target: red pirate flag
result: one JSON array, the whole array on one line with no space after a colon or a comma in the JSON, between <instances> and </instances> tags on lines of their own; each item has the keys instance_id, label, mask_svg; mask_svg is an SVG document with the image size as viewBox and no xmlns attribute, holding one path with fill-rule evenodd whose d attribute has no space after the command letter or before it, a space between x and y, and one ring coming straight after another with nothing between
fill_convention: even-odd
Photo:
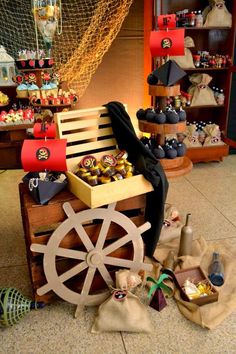
<instances>
[{"instance_id":1,"label":"red pirate flag","mask_svg":"<svg viewBox=\"0 0 236 354\"><path fill-rule=\"evenodd\" d=\"M150 48L152 57L169 56L167 55L178 56L184 55L184 38L185 30L183 29L178 29L174 30L170 30L152 31L150 37Z\"/></svg>"}]
</instances>

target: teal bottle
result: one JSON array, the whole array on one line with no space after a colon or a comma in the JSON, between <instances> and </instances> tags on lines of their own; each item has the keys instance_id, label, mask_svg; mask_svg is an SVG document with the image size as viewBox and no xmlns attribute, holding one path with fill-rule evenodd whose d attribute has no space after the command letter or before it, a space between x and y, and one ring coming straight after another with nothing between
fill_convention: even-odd
<instances>
[{"instance_id":1,"label":"teal bottle","mask_svg":"<svg viewBox=\"0 0 236 354\"><path fill-rule=\"evenodd\" d=\"M213 252L212 259L212 261L209 267L209 274L208 276L212 284L216 286L222 286L224 283L224 270L223 265L220 259L220 256L218 252Z\"/></svg>"}]
</instances>

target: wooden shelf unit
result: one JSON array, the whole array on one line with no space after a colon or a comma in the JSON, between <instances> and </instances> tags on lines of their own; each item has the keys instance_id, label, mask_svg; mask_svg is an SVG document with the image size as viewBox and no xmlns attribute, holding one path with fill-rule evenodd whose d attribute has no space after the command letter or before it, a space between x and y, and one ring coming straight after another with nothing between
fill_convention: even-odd
<instances>
[{"instance_id":1,"label":"wooden shelf unit","mask_svg":"<svg viewBox=\"0 0 236 354\"><path fill-rule=\"evenodd\" d=\"M225 104L221 106L186 107L188 122L199 121L211 121L219 125L221 132L227 132L228 126L229 107L232 78L233 66L228 66L223 68L200 68L184 69L190 76L192 72L207 73L213 77L209 87L214 87L224 88L225 98ZM235 46L236 30L236 2L232 0L226 0L225 5L231 14L233 19L231 28L225 27L185 27L185 36L189 36L193 38L196 47L190 49L194 52L201 51L208 51L214 55L216 54L229 55L233 58ZM147 31L154 30L156 21L154 11L154 6L156 9L156 15L172 13L185 9L192 11L197 10L202 10L209 5L208 0L198 1L200 0L182 0L178 1L174 0L162 0L156 1L150 0L146 0L144 5L146 8L145 12L147 17L144 22L144 30L147 36L143 39L148 38ZM211 148L205 147L188 149L187 156L194 162L220 161L228 154L229 148L224 145ZM145 75L151 72L154 69L153 62L149 57L145 58L145 53L149 48L149 43L144 40L144 49ZM191 84L187 76L180 81L181 90L186 91ZM147 96L144 101L147 102ZM147 12L151 9L151 13ZM144 79L146 80L147 76Z\"/></svg>"}]
</instances>

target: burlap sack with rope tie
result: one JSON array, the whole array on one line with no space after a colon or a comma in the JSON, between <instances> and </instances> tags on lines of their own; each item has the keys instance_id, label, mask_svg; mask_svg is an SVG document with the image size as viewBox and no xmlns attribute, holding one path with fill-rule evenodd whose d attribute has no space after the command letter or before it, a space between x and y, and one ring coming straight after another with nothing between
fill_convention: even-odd
<instances>
[{"instance_id":1,"label":"burlap sack with rope tie","mask_svg":"<svg viewBox=\"0 0 236 354\"><path fill-rule=\"evenodd\" d=\"M194 147L200 147L202 146L200 142L199 141L199 135L197 131L196 130L196 125L194 124L192 124L186 127L185 135L187 135L183 141L184 145L185 144L187 148Z\"/></svg>"},{"instance_id":2,"label":"burlap sack with rope tie","mask_svg":"<svg viewBox=\"0 0 236 354\"><path fill-rule=\"evenodd\" d=\"M214 124L208 124L203 129L206 134L207 135L205 140L203 146L209 146L224 145L224 143L221 139L221 133L218 125Z\"/></svg>"},{"instance_id":3,"label":"burlap sack with rope tie","mask_svg":"<svg viewBox=\"0 0 236 354\"><path fill-rule=\"evenodd\" d=\"M191 106L198 106L213 105L217 105L217 103L215 99L213 91L208 85L211 82L212 78L210 75L206 74L199 74L195 73L197 74L192 74L189 78L189 79L192 84L188 89L188 93L192 96L191 102Z\"/></svg>"},{"instance_id":4,"label":"burlap sack with rope tie","mask_svg":"<svg viewBox=\"0 0 236 354\"><path fill-rule=\"evenodd\" d=\"M119 331L143 333L150 333L153 328L147 310L147 306L144 305L137 296L132 293L129 288L126 276L124 278L124 272L116 272L116 289L111 287L111 296L103 303L99 306L98 313L93 324L91 332L93 333L110 332Z\"/></svg>"},{"instance_id":5,"label":"burlap sack with rope tie","mask_svg":"<svg viewBox=\"0 0 236 354\"><path fill-rule=\"evenodd\" d=\"M184 69L191 68L195 68L194 62L193 61L193 57L190 49L189 48L195 47L195 45L193 39L190 37L188 36L184 38L184 53L186 53L182 56L171 56L170 59L175 61L180 67Z\"/></svg>"},{"instance_id":6,"label":"burlap sack with rope tie","mask_svg":"<svg viewBox=\"0 0 236 354\"><path fill-rule=\"evenodd\" d=\"M225 1L223 0L209 0L210 5L204 9L203 14L204 23L203 27L232 27L232 16L228 10L225 5Z\"/></svg>"}]
</instances>

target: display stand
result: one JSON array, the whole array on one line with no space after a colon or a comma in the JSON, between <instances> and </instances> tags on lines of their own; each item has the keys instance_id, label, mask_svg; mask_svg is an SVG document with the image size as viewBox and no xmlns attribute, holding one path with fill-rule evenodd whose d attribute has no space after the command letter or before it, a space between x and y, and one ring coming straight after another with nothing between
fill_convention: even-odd
<instances>
[{"instance_id":1,"label":"display stand","mask_svg":"<svg viewBox=\"0 0 236 354\"><path fill-rule=\"evenodd\" d=\"M181 122L174 124L161 124L146 122L148 121L139 120L139 127L140 131L148 133L155 134L157 140L157 144L163 146L165 142L165 135L170 134L184 133L186 129L186 122ZM190 172L192 168L192 161L186 156L178 157L174 159L168 159L164 158L159 160L163 167L168 178L172 178L184 175ZM149 93L152 97L156 105L158 99L159 109L165 110L166 105L167 97L180 95L180 85L175 85L168 87L161 85L149 85Z\"/></svg>"}]
</instances>

